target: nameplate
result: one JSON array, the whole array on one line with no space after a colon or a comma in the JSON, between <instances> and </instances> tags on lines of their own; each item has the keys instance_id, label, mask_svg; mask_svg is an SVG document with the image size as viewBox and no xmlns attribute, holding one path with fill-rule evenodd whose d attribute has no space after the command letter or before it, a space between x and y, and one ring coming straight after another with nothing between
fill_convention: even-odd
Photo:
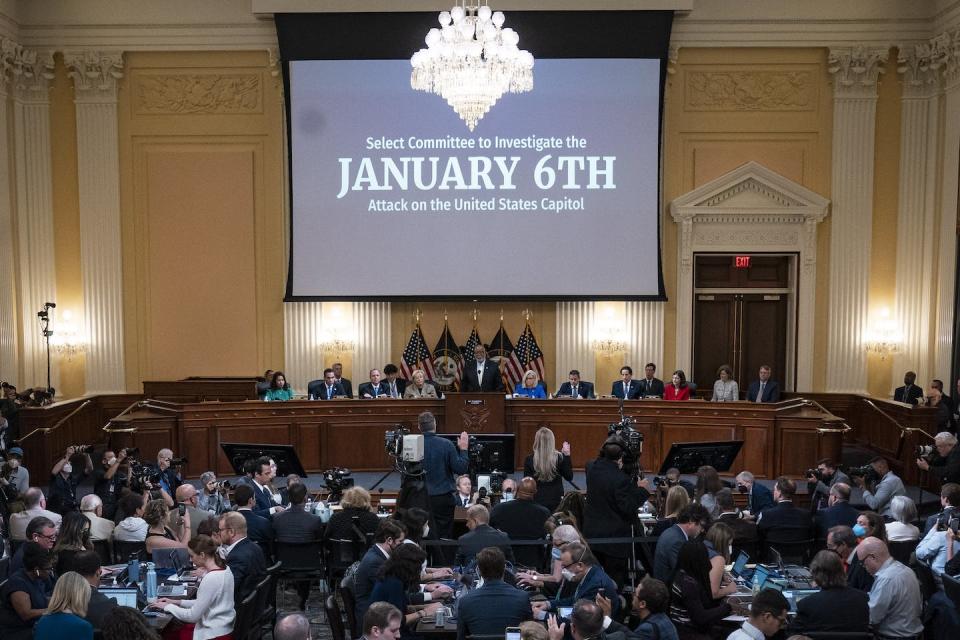
<instances>
[{"instance_id":1,"label":"nameplate","mask_svg":"<svg viewBox=\"0 0 960 640\"><path fill-rule=\"evenodd\" d=\"M472 399L466 401L466 404L476 406L481 406L485 405L485 400L479 399Z\"/></svg>"}]
</instances>

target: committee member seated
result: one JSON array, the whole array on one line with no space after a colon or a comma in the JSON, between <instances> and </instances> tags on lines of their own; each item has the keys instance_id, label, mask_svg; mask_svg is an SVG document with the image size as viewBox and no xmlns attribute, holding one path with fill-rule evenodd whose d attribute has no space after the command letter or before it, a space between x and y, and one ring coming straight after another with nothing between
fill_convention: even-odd
<instances>
[{"instance_id":1,"label":"committee member seated","mask_svg":"<svg viewBox=\"0 0 960 640\"><path fill-rule=\"evenodd\" d=\"M349 397L342 385L337 381L333 368L328 368L323 371L323 379L311 381L308 385L308 394L315 399L320 400L331 400L335 398L340 398Z\"/></svg>"},{"instance_id":2,"label":"committee member seated","mask_svg":"<svg viewBox=\"0 0 960 640\"><path fill-rule=\"evenodd\" d=\"M501 502L493 508L490 514L490 523L492 527L506 533L512 541L521 540L536 540L543 537L544 524L551 514L548 509L534 501L537 490L537 483L532 477L525 477L520 481L516 494L516 499ZM543 546L520 545L513 548L517 563L527 567L535 568L540 565L543 555Z\"/></svg>"},{"instance_id":3,"label":"committee member seated","mask_svg":"<svg viewBox=\"0 0 960 640\"><path fill-rule=\"evenodd\" d=\"M675 370L672 375L670 384L665 387L664 399L670 401L684 401L690 399L691 391L690 387L686 380L685 373L681 370Z\"/></svg>"},{"instance_id":4,"label":"committee member seated","mask_svg":"<svg viewBox=\"0 0 960 640\"><path fill-rule=\"evenodd\" d=\"M793 499L796 492L796 484L789 478L782 476L775 483L773 494L776 504L758 515L758 530L762 541L786 543L801 542L812 538L813 522L809 509L802 509L794 506Z\"/></svg>"},{"instance_id":5,"label":"committee member seated","mask_svg":"<svg viewBox=\"0 0 960 640\"><path fill-rule=\"evenodd\" d=\"M917 466L924 471L928 471L943 484L948 483L960 483L960 449L957 445L958 441L956 436L949 432L940 432L934 437L936 453L929 460L918 458L916 462Z\"/></svg>"},{"instance_id":6,"label":"committee member seated","mask_svg":"<svg viewBox=\"0 0 960 640\"><path fill-rule=\"evenodd\" d=\"M668 616L670 595L668 587L660 580L647 576L639 584L634 591L630 614L640 621L631 633L628 627L611 619L612 607L611 599L602 595L596 599L604 613L604 626L607 634L621 632L629 638L631 634L640 640L678 640L676 628Z\"/></svg>"},{"instance_id":7,"label":"committee member seated","mask_svg":"<svg viewBox=\"0 0 960 640\"><path fill-rule=\"evenodd\" d=\"M827 532L832 528L839 525L853 527L861 512L849 504L851 489L846 483L837 483L830 488L827 508L820 510L815 517L815 521L818 539L826 539Z\"/></svg>"},{"instance_id":8,"label":"committee member seated","mask_svg":"<svg viewBox=\"0 0 960 640\"><path fill-rule=\"evenodd\" d=\"M477 574L483 581L483 585L466 593L458 602L457 627L457 640L465 640L468 636L502 634L505 628L517 626L522 622L533 617L528 593L504 582L505 559L501 550L495 546L481 549L477 556Z\"/></svg>"},{"instance_id":9,"label":"committee member seated","mask_svg":"<svg viewBox=\"0 0 960 640\"><path fill-rule=\"evenodd\" d=\"M683 508L677 516L677 523L662 533L658 539L655 550L654 567L653 576L668 584L673 582L677 569L678 558L682 547L685 543L698 537L709 525L709 514L700 504L692 503ZM707 564L707 584L709 588L709 558Z\"/></svg>"},{"instance_id":10,"label":"committee member seated","mask_svg":"<svg viewBox=\"0 0 960 640\"><path fill-rule=\"evenodd\" d=\"M616 617L619 611L619 597L616 597L617 585L604 571L591 551L585 544L578 542L571 542L564 547L561 553L562 574L564 582L574 584L572 592L562 584L556 597L551 600L532 604L535 612L557 612L559 608L571 606L580 599L595 600L598 594L603 594L612 599L612 617Z\"/></svg>"},{"instance_id":11,"label":"committee member seated","mask_svg":"<svg viewBox=\"0 0 960 640\"><path fill-rule=\"evenodd\" d=\"M394 398L401 398L405 397L405 390L408 384L408 381L399 377L399 372L398 368L395 364L389 363L384 366L382 371L383 375L382 383L386 386L388 394Z\"/></svg>"},{"instance_id":12,"label":"committee member seated","mask_svg":"<svg viewBox=\"0 0 960 640\"><path fill-rule=\"evenodd\" d=\"M422 369L418 369L413 372L411 382L405 386L403 397L406 399L411 399L426 398L437 399L438 395L436 389L431 383L427 382L425 373Z\"/></svg>"},{"instance_id":13,"label":"committee member seated","mask_svg":"<svg viewBox=\"0 0 960 640\"><path fill-rule=\"evenodd\" d=\"M568 375L568 381L561 384L556 393L555 397L588 398L594 398L595 396L593 383L581 380L579 371L573 368Z\"/></svg>"},{"instance_id":14,"label":"committee member seated","mask_svg":"<svg viewBox=\"0 0 960 640\"><path fill-rule=\"evenodd\" d=\"M469 531L458 538L459 545L457 549L455 564L459 566L466 566L472 562L481 549L488 547L499 547L509 561L513 564L514 558L509 537L504 533L495 529L489 525L489 510L483 505L476 504L467 509L467 516L466 525Z\"/></svg>"},{"instance_id":15,"label":"committee member seated","mask_svg":"<svg viewBox=\"0 0 960 640\"><path fill-rule=\"evenodd\" d=\"M542 505L552 513L556 510L563 497L563 480L573 481L573 471L571 461L571 448L569 442L563 442L561 450L557 451L555 446L556 442L554 433L547 427L543 426L539 428L535 435L532 454L527 456L524 461L524 476L532 477L537 482L537 491L534 501Z\"/></svg>"},{"instance_id":16,"label":"committee member seated","mask_svg":"<svg viewBox=\"0 0 960 640\"><path fill-rule=\"evenodd\" d=\"M725 364L720 366L717 372L718 379L714 382L712 400L714 402L733 402L739 400L739 387L737 382L734 378L732 367Z\"/></svg>"},{"instance_id":17,"label":"committee member seated","mask_svg":"<svg viewBox=\"0 0 960 640\"><path fill-rule=\"evenodd\" d=\"M776 636L786 624L789 604L781 592L773 589L764 589L753 597L750 606L750 613L748 619L744 621L740 628L727 636L727 640L761 640Z\"/></svg>"},{"instance_id":18,"label":"committee member seated","mask_svg":"<svg viewBox=\"0 0 960 640\"><path fill-rule=\"evenodd\" d=\"M0 627L5 640L29 640L33 635L33 627L47 607L54 587L53 573L54 559L49 550L32 541L27 541L22 546L23 567L13 572L10 576L0 587Z\"/></svg>"},{"instance_id":19,"label":"committee member seated","mask_svg":"<svg viewBox=\"0 0 960 640\"><path fill-rule=\"evenodd\" d=\"M842 560L835 552L824 550L817 553L810 565L810 572L820 591L810 595L797 603L797 616L789 631L793 633L820 632L856 632L865 633L869 631L870 618L867 593L848 586Z\"/></svg>"},{"instance_id":20,"label":"committee member seated","mask_svg":"<svg viewBox=\"0 0 960 640\"><path fill-rule=\"evenodd\" d=\"M352 384L351 380L342 376L343 366L341 362L335 362L331 367L334 373L336 382L340 385L347 397L352 399L354 397Z\"/></svg>"},{"instance_id":21,"label":"committee member seated","mask_svg":"<svg viewBox=\"0 0 960 640\"><path fill-rule=\"evenodd\" d=\"M58 529L62 521L62 516L46 509L46 501L42 490L36 487L31 487L22 495L24 506L24 511L9 515L9 527L8 532L11 540L22 541L26 539L26 530L28 525L33 518L41 516L50 519Z\"/></svg>"},{"instance_id":22,"label":"committee member seated","mask_svg":"<svg viewBox=\"0 0 960 640\"><path fill-rule=\"evenodd\" d=\"M294 399L294 391L286 380L285 375L281 370L274 373L270 383L270 387L264 395L264 401L288 401Z\"/></svg>"},{"instance_id":23,"label":"committee member seated","mask_svg":"<svg viewBox=\"0 0 960 640\"><path fill-rule=\"evenodd\" d=\"M540 399L546 399L546 393L540 382L539 376L537 372L533 370L527 370L524 374L523 379L515 385L514 394L516 396Z\"/></svg>"},{"instance_id":24,"label":"committee member seated","mask_svg":"<svg viewBox=\"0 0 960 640\"><path fill-rule=\"evenodd\" d=\"M736 486L738 491L742 494L746 494L748 498L747 506L747 510L752 517L756 518L758 514L774 505L774 501L772 493L768 488L755 481L755 477L750 471L744 470L739 473L736 477Z\"/></svg>"},{"instance_id":25,"label":"committee member seated","mask_svg":"<svg viewBox=\"0 0 960 640\"><path fill-rule=\"evenodd\" d=\"M645 364L645 377L639 380L640 390L640 397L651 399L663 397L665 388L663 381L655 377L656 371L656 365L652 362Z\"/></svg>"},{"instance_id":26,"label":"committee member seated","mask_svg":"<svg viewBox=\"0 0 960 640\"><path fill-rule=\"evenodd\" d=\"M906 491L902 481L890 468L886 459L878 456L869 461L876 475L877 480L872 479L869 483L864 476L856 475L852 478L853 482L863 490L863 501L873 510L885 517L893 517L890 508L890 500L897 495L906 495Z\"/></svg>"},{"instance_id":27,"label":"committee member seated","mask_svg":"<svg viewBox=\"0 0 960 640\"><path fill-rule=\"evenodd\" d=\"M358 388L358 397L361 399L375 399L383 397L391 398L388 387L381 381L382 375L379 369L374 368L369 371L369 382L361 383Z\"/></svg>"},{"instance_id":28,"label":"committee member seated","mask_svg":"<svg viewBox=\"0 0 960 640\"><path fill-rule=\"evenodd\" d=\"M922 597L917 577L912 570L890 556L887 546L884 542L876 538L868 537L861 542L857 549L857 557L874 579L869 595L870 622L874 633L880 638L915 638L923 632L923 625L920 618L923 604Z\"/></svg>"},{"instance_id":29,"label":"committee member seated","mask_svg":"<svg viewBox=\"0 0 960 640\"><path fill-rule=\"evenodd\" d=\"M902 402L913 405L917 405L920 399L924 396L922 387L916 385L916 372L909 371L904 374L904 385L895 389L894 398L895 401Z\"/></svg>"},{"instance_id":30,"label":"committee member seated","mask_svg":"<svg viewBox=\"0 0 960 640\"><path fill-rule=\"evenodd\" d=\"M761 365L758 374L758 380L753 381L749 386L747 393L746 400L754 402L778 402L780 398L780 390L777 382L771 379L772 368L768 365Z\"/></svg>"},{"instance_id":31,"label":"committee member seated","mask_svg":"<svg viewBox=\"0 0 960 640\"><path fill-rule=\"evenodd\" d=\"M461 385L461 392L497 392L504 393L506 389L500 371L498 363L487 358L487 352L484 345L478 343L474 350L474 362L465 363Z\"/></svg>"},{"instance_id":32,"label":"committee member seated","mask_svg":"<svg viewBox=\"0 0 960 640\"><path fill-rule=\"evenodd\" d=\"M639 399L641 390L640 383L632 379L633 372L631 367L624 365L620 370L621 380L614 382L612 386L611 394L615 397L627 400Z\"/></svg>"}]
</instances>

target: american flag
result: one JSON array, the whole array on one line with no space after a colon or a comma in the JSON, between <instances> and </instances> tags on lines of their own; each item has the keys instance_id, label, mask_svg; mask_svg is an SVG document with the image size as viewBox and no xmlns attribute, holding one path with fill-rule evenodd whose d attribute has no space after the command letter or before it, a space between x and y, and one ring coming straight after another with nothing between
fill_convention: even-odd
<instances>
[{"instance_id":1,"label":"american flag","mask_svg":"<svg viewBox=\"0 0 960 640\"><path fill-rule=\"evenodd\" d=\"M477 345L482 344L477 328L475 325L466 343L461 349L464 365L465 365L475 362L475 358L474 351Z\"/></svg>"},{"instance_id":2,"label":"american flag","mask_svg":"<svg viewBox=\"0 0 960 640\"><path fill-rule=\"evenodd\" d=\"M522 379L523 371L521 363L517 360L513 343L509 338L501 320L499 330L490 344L489 352L491 357L499 362L501 375L507 388L511 391Z\"/></svg>"},{"instance_id":3,"label":"american flag","mask_svg":"<svg viewBox=\"0 0 960 640\"><path fill-rule=\"evenodd\" d=\"M401 374L404 379L411 380L413 372L417 369L424 369L427 379L433 380L434 376L434 372L432 358L429 350L426 345L419 322L416 326L413 331L406 347L403 353L401 367Z\"/></svg>"},{"instance_id":4,"label":"american flag","mask_svg":"<svg viewBox=\"0 0 960 640\"><path fill-rule=\"evenodd\" d=\"M545 375L545 370L543 353L539 347L528 322L518 342L515 351L516 357L521 364L524 371L533 369L537 373L542 381Z\"/></svg>"},{"instance_id":5,"label":"american flag","mask_svg":"<svg viewBox=\"0 0 960 640\"><path fill-rule=\"evenodd\" d=\"M462 375L462 359L460 351L449 329L446 320L442 333L434 350L434 367L435 375L433 379L443 390L452 391L459 389L460 382Z\"/></svg>"}]
</instances>

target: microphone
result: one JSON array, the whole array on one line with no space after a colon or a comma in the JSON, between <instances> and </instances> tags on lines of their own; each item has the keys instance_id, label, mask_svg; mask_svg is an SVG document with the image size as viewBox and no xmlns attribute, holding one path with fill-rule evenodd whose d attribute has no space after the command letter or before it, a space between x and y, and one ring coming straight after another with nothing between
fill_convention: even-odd
<instances>
[{"instance_id":1,"label":"microphone","mask_svg":"<svg viewBox=\"0 0 960 640\"><path fill-rule=\"evenodd\" d=\"M51 302L46 302L44 306L50 308L56 308L57 305L55 303Z\"/></svg>"}]
</instances>

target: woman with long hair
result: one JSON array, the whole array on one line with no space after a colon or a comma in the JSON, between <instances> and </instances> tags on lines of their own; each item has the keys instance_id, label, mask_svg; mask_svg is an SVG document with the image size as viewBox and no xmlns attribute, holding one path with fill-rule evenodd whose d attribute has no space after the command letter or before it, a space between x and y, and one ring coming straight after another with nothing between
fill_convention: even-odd
<instances>
[{"instance_id":1,"label":"woman with long hair","mask_svg":"<svg viewBox=\"0 0 960 640\"><path fill-rule=\"evenodd\" d=\"M145 542L146 551L151 554L155 549L164 548L186 548L191 536L191 527L189 511L185 511L184 516L178 516L180 532L176 533L167 526L169 511L163 500L151 500L146 506L143 517L148 526Z\"/></svg>"},{"instance_id":2,"label":"woman with long hair","mask_svg":"<svg viewBox=\"0 0 960 640\"><path fill-rule=\"evenodd\" d=\"M712 525L707 533L703 544L707 547L710 564L710 581L712 594L715 599L723 598L736 592L737 588L735 581L725 573L725 565L731 564L732 548L734 533L731 527L726 524L719 522Z\"/></svg>"},{"instance_id":3,"label":"woman with long hair","mask_svg":"<svg viewBox=\"0 0 960 640\"><path fill-rule=\"evenodd\" d=\"M206 571L199 583L195 599L191 600L174 600L160 598L150 606L168 613L185 624L179 635L180 640L191 638L195 640L231 640L235 620L234 599L234 582L233 575L218 551L218 545L208 536L199 535L187 543L191 560L195 567Z\"/></svg>"},{"instance_id":4,"label":"woman with long hair","mask_svg":"<svg viewBox=\"0 0 960 640\"><path fill-rule=\"evenodd\" d=\"M383 566L370 596L370 602L387 602L398 608L404 615L401 630L401 638L411 638L415 636L414 630L419 620L435 613L438 608L443 606L443 602L432 602L416 612L412 613L407 612L410 602L407 594L418 589L423 563L427 561L425 552L414 544L402 544L394 550Z\"/></svg>"},{"instance_id":5,"label":"woman with long hair","mask_svg":"<svg viewBox=\"0 0 960 640\"><path fill-rule=\"evenodd\" d=\"M664 503L663 516L656 521L652 535L658 536L676 523L677 517L681 510L690 503L689 493L682 485L674 485L668 489Z\"/></svg>"},{"instance_id":6,"label":"woman with long hair","mask_svg":"<svg viewBox=\"0 0 960 640\"><path fill-rule=\"evenodd\" d=\"M680 640L706 640L714 637L719 622L731 613L731 607L726 601L718 601L713 598L710 580L710 563L707 548L703 543L696 541L688 541L681 547L678 557L676 574L671 587L670 619L675 622Z\"/></svg>"},{"instance_id":7,"label":"woman with long hair","mask_svg":"<svg viewBox=\"0 0 960 640\"><path fill-rule=\"evenodd\" d=\"M875 537L887 544L888 540L885 521L880 515L872 511L865 511L860 513L852 530L859 540L869 537Z\"/></svg>"},{"instance_id":8,"label":"woman with long hair","mask_svg":"<svg viewBox=\"0 0 960 640\"><path fill-rule=\"evenodd\" d=\"M560 451L556 450L554 433L548 427L540 427L534 436L533 454L527 456L524 462L524 476L534 478L537 482L537 492L533 501L542 505L552 512L555 512L563 497L563 480L572 481L573 477L573 470L570 456L571 452L570 443L564 442ZM579 527L582 520L578 520Z\"/></svg>"},{"instance_id":9,"label":"woman with long hair","mask_svg":"<svg viewBox=\"0 0 960 640\"><path fill-rule=\"evenodd\" d=\"M90 537L91 521L79 512L71 511L64 515L53 552L57 558L56 571L59 576L73 570L72 563L73 558L78 552L88 550L95 550Z\"/></svg>"},{"instance_id":10,"label":"woman with long hair","mask_svg":"<svg viewBox=\"0 0 960 640\"><path fill-rule=\"evenodd\" d=\"M716 500L716 493L722 489L723 485L715 468L709 465L705 465L698 468L695 492L695 501L702 505L709 512L712 519L716 519L719 516L720 510Z\"/></svg>"},{"instance_id":11,"label":"woman with long hair","mask_svg":"<svg viewBox=\"0 0 960 640\"><path fill-rule=\"evenodd\" d=\"M94 635L91 623L84 619L87 614L91 594L90 585L82 576L75 572L69 571L61 576L56 583L46 611L34 627L34 640L59 640L64 637L73 640L92 640Z\"/></svg>"},{"instance_id":12,"label":"woman with long hair","mask_svg":"<svg viewBox=\"0 0 960 640\"><path fill-rule=\"evenodd\" d=\"M270 381L270 386L264 397L264 401L283 401L292 400L294 396L294 391L286 380L285 375L282 371L276 371L273 375Z\"/></svg>"},{"instance_id":13,"label":"woman with long hair","mask_svg":"<svg viewBox=\"0 0 960 640\"><path fill-rule=\"evenodd\" d=\"M665 386L664 400L671 401L684 401L690 399L690 388L687 383L685 375L682 370L675 370L672 375L671 383Z\"/></svg>"},{"instance_id":14,"label":"woman with long hair","mask_svg":"<svg viewBox=\"0 0 960 640\"><path fill-rule=\"evenodd\" d=\"M151 628L147 619L139 610L129 607L116 606L105 616L102 626L103 640L160 640L160 636Z\"/></svg>"},{"instance_id":15,"label":"woman with long hair","mask_svg":"<svg viewBox=\"0 0 960 640\"><path fill-rule=\"evenodd\" d=\"M356 486L346 489L340 501L340 510L333 514L324 531L323 539L357 539L355 528L366 536L366 540L372 540L379 524L379 518L371 509L371 501L369 492L363 487Z\"/></svg>"}]
</instances>

